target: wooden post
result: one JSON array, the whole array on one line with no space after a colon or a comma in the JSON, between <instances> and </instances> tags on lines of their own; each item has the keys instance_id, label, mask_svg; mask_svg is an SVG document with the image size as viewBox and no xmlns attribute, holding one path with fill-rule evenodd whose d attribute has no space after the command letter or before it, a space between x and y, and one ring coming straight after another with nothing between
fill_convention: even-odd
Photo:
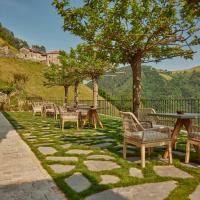
<instances>
[{"instance_id":1,"label":"wooden post","mask_svg":"<svg viewBox=\"0 0 200 200\"><path fill-rule=\"evenodd\" d=\"M189 163L190 155L190 144L189 139L186 144L186 152L185 159L185 163Z\"/></svg>"},{"instance_id":2,"label":"wooden post","mask_svg":"<svg viewBox=\"0 0 200 200\"><path fill-rule=\"evenodd\" d=\"M123 151L123 158L126 159L126 157L127 145L125 140L124 138Z\"/></svg>"},{"instance_id":3,"label":"wooden post","mask_svg":"<svg viewBox=\"0 0 200 200\"><path fill-rule=\"evenodd\" d=\"M143 169L145 166L145 146L143 143L141 146L141 165Z\"/></svg>"}]
</instances>

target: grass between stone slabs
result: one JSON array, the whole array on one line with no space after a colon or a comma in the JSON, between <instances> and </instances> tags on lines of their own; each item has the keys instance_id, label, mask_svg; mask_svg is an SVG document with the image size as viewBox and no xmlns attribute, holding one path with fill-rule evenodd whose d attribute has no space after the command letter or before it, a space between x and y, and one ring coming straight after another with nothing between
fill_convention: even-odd
<instances>
[{"instance_id":1,"label":"grass between stone slabs","mask_svg":"<svg viewBox=\"0 0 200 200\"><path fill-rule=\"evenodd\" d=\"M38 158L43 166L52 177L58 186L66 195L69 199L74 200L83 199L87 196L110 188L121 187L146 183L159 182L170 180L175 180L177 183L177 187L170 194L167 199L171 199L175 200L180 199L188 199L189 195L194 191L196 187L200 182L200 169L183 166L179 160L183 161L184 157L176 155L173 160L174 166L192 175L194 177L185 179L169 177L161 177L156 174L152 168L156 165L167 165L155 158L157 158L162 155L163 151L161 148L155 150L153 154L147 158L149 162L147 164L145 169L141 169L140 165L123 159L122 154L118 151L122 150L121 146L122 142L122 126L120 120L115 118L102 116L102 121L104 125L104 129L93 129L92 127L81 129L77 131L72 124L66 124L64 132L59 129L59 122L49 117L46 118L38 116L32 116L32 113L24 112L18 112L14 113L8 112L4 114L12 124L25 142L27 143ZM108 155L115 158L114 162L120 166L120 168L106 171L100 171L96 172L88 170L84 163L89 155L97 155ZM74 174L76 172L80 172L91 182L91 186L87 189L79 193L76 192L65 183L65 179ZM53 164L58 164L75 165L74 169L65 173L55 173L49 166ZM119 183L103 185L98 183L101 181L101 175L114 175L120 178ZM78 157L78 161L55 161L46 159L47 156L51 156ZM134 167L143 171L144 178L138 178L129 176L129 168ZM43 147L53 147L57 152L52 155L44 155L37 149L42 146ZM73 149L88 150L92 150L92 153L85 155L67 154L67 151ZM185 141L186 139L183 133L178 140L178 150L184 152L185 150ZM101 143L112 143L111 145L105 148L91 148L92 145L100 144ZM140 156L140 150L129 147L130 151L134 151L132 156ZM196 154L192 152L191 155L191 161L197 161ZM61 147L65 144L73 144L68 148ZM107 142L106 139L114 139L114 141L111 140ZM101 136L107 136L104 138Z\"/></svg>"}]
</instances>

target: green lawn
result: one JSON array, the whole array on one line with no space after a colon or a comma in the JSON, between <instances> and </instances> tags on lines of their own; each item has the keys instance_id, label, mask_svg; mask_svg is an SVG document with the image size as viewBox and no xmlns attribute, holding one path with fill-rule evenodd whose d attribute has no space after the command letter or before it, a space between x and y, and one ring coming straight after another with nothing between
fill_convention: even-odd
<instances>
[{"instance_id":1,"label":"green lawn","mask_svg":"<svg viewBox=\"0 0 200 200\"><path fill-rule=\"evenodd\" d=\"M159 177L153 170L153 165L167 165L163 162L159 161L159 157L162 155L163 151L161 148L155 150L151 157L146 158L150 161L142 171L145 178L137 178L129 176L129 169L133 166L141 170L140 165L123 159L121 151L122 135L121 122L117 119L109 117L101 117L104 125L104 129L97 129L95 130L91 127L87 127L78 131L73 127L73 124L66 124L64 132L62 132L59 127L59 122L49 117L47 118L36 116L32 116L32 113L24 112L23 113L17 112L15 113L4 113L9 120L23 139L30 147L41 162L43 166L53 178L58 186L66 195L69 199L74 200L82 199L91 194L110 188L133 185L151 182L159 182L169 180L176 180L178 184L175 190L170 195L167 199L182 199L180 200L188 199L188 197L195 189L200 182L200 169L187 167L180 164L180 160L184 161L184 157L173 156L173 164L177 167L191 174L194 178L180 179L182 178ZM116 164L120 165L120 168L108 171L95 172L89 171L83 162L86 160L88 155L68 155L62 145L66 144L71 142L72 146L68 149L89 149L93 151L91 154L100 154L114 156ZM86 177L87 177L92 184L90 188L82 192L78 193L74 191L65 183L64 179L72 175L75 172L81 172ZM78 162L66 161L50 161L46 160L46 156L41 153L38 149L39 146L43 146L54 147L57 151L53 156L74 156L78 157ZM56 163L59 164L72 164L76 166L72 171L65 173L57 174L53 172L49 166ZM98 183L101 181L100 174L110 174L118 176L121 180L115 184L102 185ZM186 138L183 134L178 141L178 148L181 152L185 150L185 142ZM105 149L97 148L93 148L90 146L105 142L113 143ZM139 149L134 149L135 154L129 156L139 156ZM196 155L192 152L191 157L191 161L196 161ZM94 139L93 136L107 136L104 138ZM130 146L128 150L133 150Z\"/></svg>"}]
</instances>

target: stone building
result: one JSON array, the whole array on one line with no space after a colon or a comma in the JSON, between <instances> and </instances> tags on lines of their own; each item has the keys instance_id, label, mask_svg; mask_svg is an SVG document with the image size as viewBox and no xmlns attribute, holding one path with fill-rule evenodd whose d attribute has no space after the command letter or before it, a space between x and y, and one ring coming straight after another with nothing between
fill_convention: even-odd
<instances>
[{"instance_id":1,"label":"stone building","mask_svg":"<svg viewBox=\"0 0 200 200\"><path fill-rule=\"evenodd\" d=\"M32 49L22 48L21 47L20 52L18 56L19 58L29 60L41 62L46 62L46 54L44 53L39 52Z\"/></svg>"},{"instance_id":2,"label":"stone building","mask_svg":"<svg viewBox=\"0 0 200 200\"><path fill-rule=\"evenodd\" d=\"M8 55L9 54L9 50L8 46L3 46L1 47L0 45L0 54L4 55Z\"/></svg>"},{"instance_id":3,"label":"stone building","mask_svg":"<svg viewBox=\"0 0 200 200\"><path fill-rule=\"evenodd\" d=\"M21 48L20 50L20 54L19 52L18 57L22 59L36 61L38 62L42 62L48 65L52 64L51 63L59 65L60 63L58 57L60 52L58 51L54 51L46 53L42 53L34 50L33 49Z\"/></svg>"},{"instance_id":4,"label":"stone building","mask_svg":"<svg viewBox=\"0 0 200 200\"><path fill-rule=\"evenodd\" d=\"M46 53L47 59L47 65L50 65L52 63L58 65L60 65L60 62L58 56L59 58L60 51L54 51Z\"/></svg>"}]
</instances>

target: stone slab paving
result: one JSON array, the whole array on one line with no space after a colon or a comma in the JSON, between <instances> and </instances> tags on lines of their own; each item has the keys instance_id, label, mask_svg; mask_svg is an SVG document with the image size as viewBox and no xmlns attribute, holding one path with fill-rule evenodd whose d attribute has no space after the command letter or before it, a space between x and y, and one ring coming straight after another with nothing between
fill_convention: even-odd
<instances>
[{"instance_id":1,"label":"stone slab paving","mask_svg":"<svg viewBox=\"0 0 200 200\"><path fill-rule=\"evenodd\" d=\"M101 136L91 136L88 138L93 139L103 139L107 138L107 136L103 136L99 135Z\"/></svg>"},{"instance_id":2,"label":"stone slab paving","mask_svg":"<svg viewBox=\"0 0 200 200\"><path fill-rule=\"evenodd\" d=\"M91 155L86 158L88 159L95 159L93 160L98 159L99 159L102 160L100 159L107 160L115 160L115 158L111 156L105 155Z\"/></svg>"},{"instance_id":3,"label":"stone slab paving","mask_svg":"<svg viewBox=\"0 0 200 200\"><path fill-rule=\"evenodd\" d=\"M176 151L172 151L173 154L179 156L185 157L185 153L184 152Z\"/></svg>"},{"instance_id":4,"label":"stone slab paving","mask_svg":"<svg viewBox=\"0 0 200 200\"><path fill-rule=\"evenodd\" d=\"M64 157L58 156L49 156L45 159L53 161L78 161L78 158L76 157L66 157L62 156Z\"/></svg>"},{"instance_id":5,"label":"stone slab paving","mask_svg":"<svg viewBox=\"0 0 200 200\"><path fill-rule=\"evenodd\" d=\"M77 155L82 154L87 155L93 152L92 150L85 150L77 149L74 149L66 151L67 154L79 154Z\"/></svg>"},{"instance_id":6,"label":"stone slab paving","mask_svg":"<svg viewBox=\"0 0 200 200\"><path fill-rule=\"evenodd\" d=\"M56 173L63 173L68 172L74 169L76 167L73 165L68 165L54 164L55 165L50 165L50 168Z\"/></svg>"},{"instance_id":7,"label":"stone slab paving","mask_svg":"<svg viewBox=\"0 0 200 200\"><path fill-rule=\"evenodd\" d=\"M181 162L181 165L188 167L195 168L200 168L200 164L196 163L185 163Z\"/></svg>"},{"instance_id":8,"label":"stone slab paving","mask_svg":"<svg viewBox=\"0 0 200 200\"><path fill-rule=\"evenodd\" d=\"M191 178L193 177L189 174L173 166L154 166L153 168L156 174L160 176L168 177L183 178Z\"/></svg>"},{"instance_id":9,"label":"stone slab paving","mask_svg":"<svg viewBox=\"0 0 200 200\"><path fill-rule=\"evenodd\" d=\"M107 143L102 143L90 146L93 148L100 147L101 148L105 148L111 145L112 145L112 143L106 142Z\"/></svg>"},{"instance_id":10,"label":"stone slab paving","mask_svg":"<svg viewBox=\"0 0 200 200\"><path fill-rule=\"evenodd\" d=\"M127 161L132 162L136 164L141 164L141 157L135 156L133 157L127 157L126 160L129 160ZM145 163L149 163L149 161L147 160L145 160Z\"/></svg>"},{"instance_id":11,"label":"stone slab paving","mask_svg":"<svg viewBox=\"0 0 200 200\"><path fill-rule=\"evenodd\" d=\"M169 193L176 188L176 182L174 181L165 181L167 182L149 183L133 186L123 187L106 190L102 192L92 195L84 199L87 200L162 200L168 197Z\"/></svg>"},{"instance_id":12,"label":"stone slab paving","mask_svg":"<svg viewBox=\"0 0 200 200\"><path fill-rule=\"evenodd\" d=\"M48 174L42 167L40 163L27 145L23 141L10 124L0 112L0 164L0 199L3 200L62 200L66 199L63 193L61 193L55 184L52 179Z\"/></svg>"},{"instance_id":13,"label":"stone slab paving","mask_svg":"<svg viewBox=\"0 0 200 200\"><path fill-rule=\"evenodd\" d=\"M190 200L199 200L200 198L200 184L199 184L193 193L189 196Z\"/></svg>"},{"instance_id":14,"label":"stone slab paving","mask_svg":"<svg viewBox=\"0 0 200 200\"><path fill-rule=\"evenodd\" d=\"M65 149L72 147L71 146L73 145L70 143L66 144L60 146Z\"/></svg>"},{"instance_id":15,"label":"stone slab paving","mask_svg":"<svg viewBox=\"0 0 200 200\"><path fill-rule=\"evenodd\" d=\"M116 142L116 139L106 138L108 139L104 139L103 141L108 142Z\"/></svg>"},{"instance_id":16,"label":"stone slab paving","mask_svg":"<svg viewBox=\"0 0 200 200\"><path fill-rule=\"evenodd\" d=\"M42 154L46 155L53 154L57 152L55 148L51 147L39 147L38 149Z\"/></svg>"},{"instance_id":17,"label":"stone slab paving","mask_svg":"<svg viewBox=\"0 0 200 200\"><path fill-rule=\"evenodd\" d=\"M130 168L129 171L129 175L133 177L142 178L144 178L143 174L142 174L141 170L140 170L136 168Z\"/></svg>"},{"instance_id":18,"label":"stone slab paving","mask_svg":"<svg viewBox=\"0 0 200 200\"><path fill-rule=\"evenodd\" d=\"M120 168L120 166L114 162L112 161L103 161L91 160L87 160L85 161L84 162L84 163L88 168L90 171L99 171L110 170Z\"/></svg>"},{"instance_id":19,"label":"stone slab paving","mask_svg":"<svg viewBox=\"0 0 200 200\"><path fill-rule=\"evenodd\" d=\"M76 173L75 173L71 176L65 179L65 181L73 190L77 192L81 192L89 188L91 185L90 181L84 176L80 173L78 172Z\"/></svg>"},{"instance_id":20,"label":"stone slab paving","mask_svg":"<svg viewBox=\"0 0 200 200\"><path fill-rule=\"evenodd\" d=\"M101 184L112 184L116 183L120 181L120 178L116 176L112 175L101 175L101 179L102 179L100 183Z\"/></svg>"},{"instance_id":21,"label":"stone slab paving","mask_svg":"<svg viewBox=\"0 0 200 200\"><path fill-rule=\"evenodd\" d=\"M126 152L128 158L131 154L132 156L136 153L135 152L134 150L130 150L128 148ZM119 153L122 154L123 154L123 150L119 150Z\"/></svg>"}]
</instances>

